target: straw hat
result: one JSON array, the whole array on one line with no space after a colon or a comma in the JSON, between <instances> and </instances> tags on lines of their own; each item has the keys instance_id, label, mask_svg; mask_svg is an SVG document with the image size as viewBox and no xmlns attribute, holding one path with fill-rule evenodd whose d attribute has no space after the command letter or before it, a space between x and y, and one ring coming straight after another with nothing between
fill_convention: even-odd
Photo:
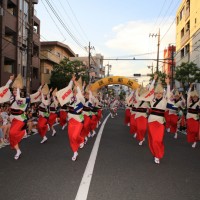
<instances>
[{"instance_id":1,"label":"straw hat","mask_svg":"<svg viewBox=\"0 0 200 200\"><path fill-rule=\"evenodd\" d=\"M45 84L42 89L41 92L45 95L47 95L49 92L49 88L47 84Z\"/></svg>"},{"instance_id":2,"label":"straw hat","mask_svg":"<svg viewBox=\"0 0 200 200\"><path fill-rule=\"evenodd\" d=\"M52 93L52 96L56 96L57 90L58 92L57 88L55 88Z\"/></svg>"},{"instance_id":3,"label":"straw hat","mask_svg":"<svg viewBox=\"0 0 200 200\"><path fill-rule=\"evenodd\" d=\"M16 88L23 89L23 79L21 75L22 74L18 74L18 75L15 79L12 85L12 88Z\"/></svg>"},{"instance_id":4,"label":"straw hat","mask_svg":"<svg viewBox=\"0 0 200 200\"><path fill-rule=\"evenodd\" d=\"M197 96L195 97L199 97L197 90L193 90L192 92L191 90L190 96L192 97Z\"/></svg>"}]
</instances>

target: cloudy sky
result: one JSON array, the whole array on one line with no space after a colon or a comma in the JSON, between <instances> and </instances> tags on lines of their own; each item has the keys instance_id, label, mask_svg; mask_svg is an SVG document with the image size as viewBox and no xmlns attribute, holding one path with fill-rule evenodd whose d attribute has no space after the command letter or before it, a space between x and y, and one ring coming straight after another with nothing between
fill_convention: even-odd
<instances>
[{"instance_id":1,"label":"cloudy sky","mask_svg":"<svg viewBox=\"0 0 200 200\"><path fill-rule=\"evenodd\" d=\"M161 41L160 48L160 58L163 58L163 50L170 44L174 44L176 35L175 30L175 20L176 12L182 0L125 0L121 1L113 0L100 0L102 1L92 0L39 0L39 4L35 6L38 18L41 20L41 39L44 41L60 41L70 46L73 51L81 56L87 56L88 54L84 47L87 47L90 40L91 46L95 46L95 50L91 50L93 56L97 53L103 54L104 58L120 58L153 59L157 57L157 45L158 37L149 37L150 34L157 34L160 28L160 37ZM110 74L116 75L131 76L135 73L147 74L152 71L146 67L153 64L156 68L156 62L148 61L115 61L117 60L111 61L104 60L104 65L110 64L112 67ZM160 68L163 66L160 63Z\"/></svg>"}]
</instances>

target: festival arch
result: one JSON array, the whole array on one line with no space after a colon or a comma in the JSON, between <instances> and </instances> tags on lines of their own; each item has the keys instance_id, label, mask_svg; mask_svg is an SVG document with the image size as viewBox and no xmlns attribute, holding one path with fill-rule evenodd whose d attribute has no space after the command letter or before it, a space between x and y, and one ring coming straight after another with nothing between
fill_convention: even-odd
<instances>
[{"instance_id":1,"label":"festival arch","mask_svg":"<svg viewBox=\"0 0 200 200\"><path fill-rule=\"evenodd\" d=\"M134 80L133 79L121 76L109 76L111 77L107 77L99 80L92 84L91 85L91 89L92 91L96 91L105 86L115 84L125 85L133 89L137 89L139 86L139 84Z\"/></svg>"}]
</instances>

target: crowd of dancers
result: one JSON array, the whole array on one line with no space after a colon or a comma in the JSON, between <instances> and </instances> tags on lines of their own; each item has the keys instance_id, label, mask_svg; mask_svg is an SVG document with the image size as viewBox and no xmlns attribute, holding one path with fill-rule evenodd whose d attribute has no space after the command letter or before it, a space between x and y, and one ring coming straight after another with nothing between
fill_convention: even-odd
<instances>
[{"instance_id":1,"label":"crowd of dancers","mask_svg":"<svg viewBox=\"0 0 200 200\"><path fill-rule=\"evenodd\" d=\"M67 131L70 145L73 153L72 160L73 162L77 159L79 148L83 148L87 142L89 137L93 137L96 133L95 129L101 124L100 120L102 117L102 106L99 94L90 90L88 85L87 87L79 81L76 81L76 77L73 75L71 80L68 86L58 91L55 89L49 89L47 84L41 85L37 92L27 97L21 97L21 90L23 86L22 76L18 75L18 77L10 76L10 78L6 85L0 88L0 102L2 105L0 115L1 120L0 133L1 138L0 145L10 145L10 147L16 151L13 159L17 160L21 157L22 153L19 145L21 140L31 134L34 134L38 132L41 138L41 144L44 144L48 139L46 134L50 129L52 132L52 136L56 136L56 131L54 127L54 123L59 123L62 127L63 131L67 125L68 129Z\"/></svg>"},{"instance_id":2,"label":"crowd of dancers","mask_svg":"<svg viewBox=\"0 0 200 200\"><path fill-rule=\"evenodd\" d=\"M16 152L14 159L17 160L21 157L22 152L19 146L21 140L32 134L39 133L41 140L41 144L47 142L47 131L52 131L52 136L56 135L55 123L60 124L63 131L67 125L67 130L70 146L73 153L72 162L77 159L79 148L83 148L87 142L89 137L93 137L96 133L95 129L100 125L102 116L102 102L101 95L96 92L90 90L89 84L88 86L77 80L74 74L68 86L58 91L49 89L47 84L41 85L37 92L27 97L21 97L21 90L23 87L23 82L20 75L16 78L12 75L6 85L0 88L0 104L3 105L0 109L0 147L4 145L10 145ZM164 146L163 139L165 131L172 133L176 140L178 137L178 129L182 129L186 128L187 141L192 144L192 148L195 148L200 137L200 99L195 87L195 84L191 84L187 94L186 100L177 89L170 90L169 77L165 81L168 88L164 89L161 83L158 79L158 75L156 73L151 84L145 87L141 86L136 90L133 90L127 97L125 101L125 124L130 127L130 132L138 142L141 147L145 141L145 137L148 132L148 142L150 150L154 158L154 163L159 164L164 154ZM119 99L113 97L104 102L108 106L112 119L117 115L117 110L122 103Z\"/></svg>"},{"instance_id":3,"label":"crowd of dancers","mask_svg":"<svg viewBox=\"0 0 200 200\"><path fill-rule=\"evenodd\" d=\"M126 99L125 124L130 126L130 132L133 136L139 143L139 145L143 145L145 141L145 137L148 132L148 142L150 150L154 158L154 163L159 164L164 154L164 145L163 141L165 130L173 134L176 140L178 136L178 129L183 129L186 127L187 142L192 144L192 148L195 148L199 139L200 141L200 123L199 119L200 115L200 101L199 96L195 87L195 84L191 84L189 89L187 92L187 98L186 101L182 94L176 89L170 90L169 79L167 77L165 81L168 88L165 91L159 79L156 85L155 83L158 78L158 74L154 74L154 79L151 84L146 87L140 86L137 90L132 92ZM184 112L186 109L186 113Z\"/></svg>"}]
</instances>

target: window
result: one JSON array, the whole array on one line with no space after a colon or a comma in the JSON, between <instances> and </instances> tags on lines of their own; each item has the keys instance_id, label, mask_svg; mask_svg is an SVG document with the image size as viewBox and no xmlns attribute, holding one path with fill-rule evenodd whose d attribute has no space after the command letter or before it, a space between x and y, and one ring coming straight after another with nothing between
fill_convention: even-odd
<instances>
[{"instance_id":1,"label":"window","mask_svg":"<svg viewBox=\"0 0 200 200\"><path fill-rule=\"evenodd\" d=\"M179 23L179 18L178 15L176 20L177 26Z\"/></svg>"},{"instance_id":2,"label":"window","mask_svg":"<svg viewBox=\"0 0 200 200\"><path fill-rule=\"evenodd\" d=\"M5 58L4 63L4 72L13 73L14 71L14 60L9 59Z\"/></svg>"},{"instance_id":3,"label":"window","mask_svg":"<svg viewBox=\"0 0 200 200\"><path fill-rule=\"evenodd\" d=\"M185 48L181 49L181 58L184 57L184 49Z\"/></svg>"},{"instance_id":4,"label":"window","mask_svg":"<svg viewBox=\"0 0 200 200\"><path fill-rule=\"evenodd\" d=\"M34 44L33 51L33 56L34 56L38 57L39 55L39 47L35 45Z\"/></svg>"},{"instance_id":5,"label":"window","mask_svg":"<svg viewBox=\"0 0 200 200\"><path fill-rule=\"evenodd\" d=\"M197 22L197 18L195 18L195 25Z\"/></svg>"},{"instance_id":6,"label":"window","mask_svg":"<svg viewBox=\"0 0 200 200\"><path fill-rule=\"evenodd\" d=\"M34 79L38 79L38 76L39 72L38 68L33 67L32 73L33 71L32 78Z\"/></svg>"},{"instance_id":7,"label":"window","mask_svg":"<svg viewBox=\"0 0 200 200\"><path fill-rule=\"evenodd\" d=\"M190 30L190 22L189 20L186 24L186 32Z\"/></svg>"},{"instance_id":8,"label":"window","mask_svg":"<svg viewBox=\"0 0 200 200\"><path fill-rule=\"evenodd\" d=\"M185 47L185 54L188 54L190 49L190 47L188 43Z\"/></svg>"},{"instance_id":9,"label":"window","mask_svg":"<svg viewBox=\"0 0 200 200\"><path fill-rule=\"evenodd\" d=\"M46 74L50 74L50 70L46 68L44 68L44 73Z\"/></svg>"},{"instance_id":10,"label":"window","mask_svg":"<svg viewBox=\"0 0 200 200\"><path fill-rule=\"evenodd\" d=\"M7 5L7 11L12 15L17 16L17 7L14 3L9 0L8 0Z\"/></svg>"},{"instance_id":11,"label":"window","mask_svg":"<svg viewBox=\"0 0 200 200\"><path fill-rule=\"evenodd\" d=\"M184 12L184 6L180 12L180 22L182 20Z\"/></svg>"},{"instance_id":12,"label":"window","mask_svg":"<svg viewBox=\"0 0 200 200\"><path fill-rule=\"evenodd\" d=\"M184 27L181 31L181 39L184 35Z\"/></svg>"}]
</instances>

